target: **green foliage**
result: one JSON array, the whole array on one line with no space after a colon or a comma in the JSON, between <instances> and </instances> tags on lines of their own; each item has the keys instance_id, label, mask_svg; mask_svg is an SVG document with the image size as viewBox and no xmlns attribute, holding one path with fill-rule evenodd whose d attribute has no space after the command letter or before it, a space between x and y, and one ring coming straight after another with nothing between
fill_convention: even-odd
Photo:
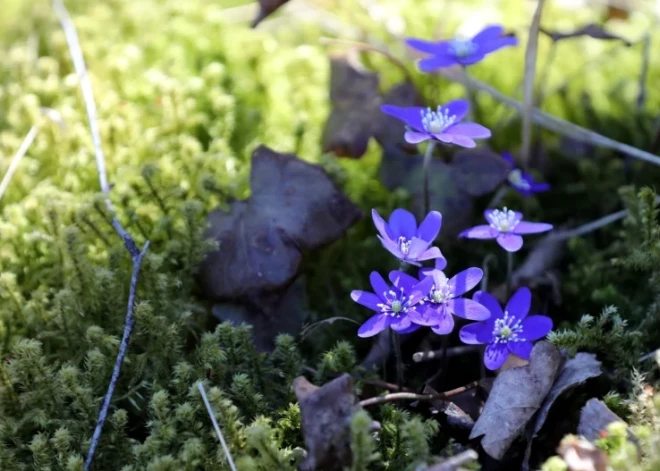
<instances>
[{"instance_id":1,"label":"green foliage","mask_svg":"<svg viewBox=\"0 0 660 471\"><path fill-rule=\"evenodd\" d=\"M353 471L360 471L368 469L372 463L377 463L380 457L379 453L376 450L376 444L373 438L371 429L373 421L366 411L359 411L352 417L351 426L351 448L353 455L353 462L348 470Z\"/></svg>"}]
</instances>

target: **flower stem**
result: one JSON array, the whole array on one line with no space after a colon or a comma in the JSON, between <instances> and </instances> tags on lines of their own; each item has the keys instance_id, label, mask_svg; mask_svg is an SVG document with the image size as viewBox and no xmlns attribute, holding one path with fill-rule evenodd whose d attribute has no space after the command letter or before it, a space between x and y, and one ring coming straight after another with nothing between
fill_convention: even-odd
<instances>
[{"instance_id":1,"label":"flower stem","mask_svg":"<svg viewBox=\"0 0 660 471\"><path fill-rule=\"evenodd\" d=\"M507 252L507 271L506 288L507 298L511 295L512 287L513 262L513 252Z\"/></svg>"},{"instance_id":2,"label":"flower stem","mask_svg":"<svg viewBox=\"0 0 660 471\"><path fill-rule=\"evenodd\" d=\"M469 121L473 120L475 109L475 104L473 95L467 79L468 75L467 70L467 66L461 65L466 80L464 80L466 96L466 100L467 100L469 104L469 108L467 116Z\"/></svg>"},{"instance_id":3,"label":"flower stem","mask_svg":"<svg viewBox=\"0 0 660 471\"><path fill-rule=\"evenodd\" d=\"M429 213L430 209L430 201L429 178L429 169L435 145L435 141L429 141L424 157L423 164L423 170L424 184L423 188L424 208L424 212L423 216Z\"/></svg>"},{"instance_id":4,"label":"flower stem","mask_svg":"<svg viewBox=\"0 0 660 471\"><path fill-rule=\"evenodd\" d=\"M400 337L395 331L390 328L389 332L390 334L390 341L395 355L396 367L397 385L400 391L403 386L403 367L401 350L400 341Z\"/></svg>"}]
</instances>

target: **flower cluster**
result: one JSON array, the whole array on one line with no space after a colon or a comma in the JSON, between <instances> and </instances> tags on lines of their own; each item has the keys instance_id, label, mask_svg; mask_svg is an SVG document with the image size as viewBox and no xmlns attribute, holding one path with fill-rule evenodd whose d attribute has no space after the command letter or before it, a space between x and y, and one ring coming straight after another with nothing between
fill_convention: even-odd
<instances>
[{"instance_id":1,"label":"flower cluster","mask_svg":"<svg viewBox=\"0 0 660 471\"><path fill-rule=\"evenodd\" d=\"M484 273L477 267L468 268L450 277L445 272L447 261L438 247L432 246L442 226L442 214L430 210L419 226L414 215L405 209L395 209L386 222L374 208L371 215L383 247L401 262L401 269L389 272L389 284L376 272L371 273L370 279L373 292L356 290L351 293L352 300L376 312L358 330L359 337L371 337L389 328L400 334L410 333L422 327L429 327L435 334L446 335L453 331L456 317L477 322L463 326L458 336L466 344L486 344L484 362L487 368L494 370L501 367L510 353L529 360L533 341L543 338L552 328L551 318L542 315L527 316L531 306L531 292L525 287L516 290L503 311L494 297L483 291L477 291L471 299L464 296L481 282ZM383 112L400 120L405 124L404 138L408 143L415 144L430 141L424 161L432 157L433 145L437 142L471 148L476 146L475 139L489 138L492 132L480 124L462 121L468 115L469 104L466 100L456 99L435 109L419 107L403 107L387 104L380 107ZM433 42L410 38L405 41L409 46L430 56L419 61L419 69L426 72L455 65L465 66L479 62L487 55L503 47L517 44L516 37L504 35L502 26L489 26L472 38ZM475 226L462 232L459 237L477 239L494 239L509 255L521 249L524 235L546 232L554 227L549 224L524 221L522 213L505 208L501 209L487 209L484 214L488 224ZM525 196L549 190L549 185L536 182L530 174L518 168L509 153L502 153L510 169L507 181L510 186ZM422 267L423 263L432 260L434 268ZM414 275L404 271L411 266L418 272Z\"/></svg>"}]
</instances>

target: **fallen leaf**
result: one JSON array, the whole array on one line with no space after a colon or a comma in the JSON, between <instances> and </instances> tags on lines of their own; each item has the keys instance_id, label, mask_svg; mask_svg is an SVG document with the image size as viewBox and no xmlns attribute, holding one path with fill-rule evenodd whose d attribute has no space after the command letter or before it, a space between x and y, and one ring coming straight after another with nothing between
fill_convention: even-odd
<instances>
[{"instance_id":1,"label":"fallen leaf","mask_svg":"<svg viewBox=\"0 0 660 471\"><path fill-rule=\"evenodd\" d=\"M608 40L619 40L623 42L628 46L632 45L631 42L620 36L607 32L602 26L595 24L589 24L570 32L564 32L549 30L542 28L539 30L551 38L555 42L566 39L584 36L588 36L595 39Z\"/></svg>"},{"instance_id":2,"label":"fallen leaf","mask_svg":"<svg viewBox=\"0 0 660 471\"><path fill-rule=\"evenodd\" d=\"M460 150L453 156L451 165L459 185L467 193L472 196L481 196L489 193L495 190L508 176L511 169L507 162L498 154L491 150L486 148L469 149Z\"/></svg>"},{"instance_id":3,"label":"fallen leaf","mask_svg":"<svg viewBox=\"0 0 660 471\"><path fill-rule=\"evenodd\" d=\"M200 265L200 283L205 295L214 300L239 299L253 302L261 296L288 286L299 272L303 251L315 249L339 238L347 229L361 218L362 213L334 184L321 167L307 163L290 154L281 154L261 145L253 153L250 180L252 195L248 200L231 203L229 213L218 209L209 215L208 220L210 227L207 235L219 243L219 250L210 253Z\"/></svg>"},{"instance_id":4,"label":"fallen leaf","mask_svg":"<svg viewBox=\"0 0 660 471\"><path fill-rule=\"evenodd\" d=\"M302 431L308 454L304 462L299 465L300 471L327 470L340 470L351 464L352 456L350 445L351 438L350 427L352 414L360 407L355 394L351 375L344 374L320 387L311 384L305 377L298 377L294 382L293 387L300 406Z\"/></svg>"},{"instance_id":5,"label":"fallen leaf","mask_svg":"<svg viewBox=\"0 0 660 471\"><path fill-rule=\"evenodd\" d=\"M322 142L323 152L332 152L338 156L345 157L360 158L366 151L368 143L374 131L374 117L382 104L379 92L379 78L377 74L366 69L358 62L355 50L346 55L331 57L330 99L332 106L332 110L325 125Z\"/></svg>"},{"instance_id":6,"label":"fallen leaf","mask_svg":"<svg viewBox=\"0 0 660 471\"><path fill-rule=\"evenodd\" d=\"M395 145L407 152L412 153L416 153L417 149L417 145L408 143L404 138L405 131L404 126L401 121L390 115L383 113L378 109L377 114L374 118L374 136L381 146ZM405 81L391 88L383 97L382 103L387 104L404 107L413 106L422 106L423 102L421 96L414 85L410 82Z\"/></svg>"},{"instance_id":7,"label":"fallen leaf","mask_svg":"<svg viewBox=\"0 0 660 471\"><path fill-rule=\"evenodd\" d=\"M281 333L295 335L299 330L303 322L309 314L306 296L306 283L304 277L300 277L281 294L277 294L274 299L267 303L263 300L267 308L262 307L253 303L217 303L212 306L212 315L221 322L228 321L236 325L244 323L251 325L255 346L262 351L271 351L274 347L274 341L276 336Z\"/></svg>"},{"instance_id":8,"label":"fallen leaf","mask_svg":"<svg viewBox=\"0 0 660 471\"><path fill-rule=\"evenodd\" d=\"M562 357L557 347L547 341L540 341L533 347L529 365L504 371L496 379L483 411L476 423L470 435L470 439L482 436L481 444L487 454L498 460L502 458L515 439L521 435L529 421L541 406L544 399L550 390L561 365Z\"/></svg>"},{"instance_id":9,"label":"fallen leaf","mask_svg":"<svg viewBox=\"0 0 660 471\"><path fill-rule=\"evenodd\" d=\"M574 436L568 436L562 440L558 449L559 456L561 455L568 467L568 471L607 471L608 467L608 458L606 453L588 441Z\"/></svg>"},{"instance_id":10,"label":"fallen leaf","mask_svg":"<svg viewBox=\"0 0 660 471\"><path fill-rule=\"evenodd\" d=\"M603 401L593 398L586 403L581 412L577 432L589 440L594 441L601 437L601 432L605 430L610 423L618 421L623 422L623 420L610 410Z\"/></svg>"},{"instance_id":11,"label":"fallen leaf","mask_svg":"<svg viewBox=\"0 0 660 471\"><path fill-rule=\"evenodd\" d=\"M289 1L290 0L259 0L259 11L257 15L252 22L251 27L254 28L263 20Z\"/></svg>"},{"instance_id":12,"label":"fallen leaf","mask_svg":"<svg viewBox=\"0 0 660 471\"><path fill-rule=\"evenodd\" d=\"M555 402L564 392L581 384L591 378L599 376L602 373L601 368L601 362L597 360L596 355L588 353L577 353L575 357L566 361L562 367L557 378L548 394L544 400L533 422L533 427L529 430L528 437L528 443L524 462L523 469L528 469L529 458L531 457L532 441L544 425L550 410Z\"/></svg>"}]
</instances>

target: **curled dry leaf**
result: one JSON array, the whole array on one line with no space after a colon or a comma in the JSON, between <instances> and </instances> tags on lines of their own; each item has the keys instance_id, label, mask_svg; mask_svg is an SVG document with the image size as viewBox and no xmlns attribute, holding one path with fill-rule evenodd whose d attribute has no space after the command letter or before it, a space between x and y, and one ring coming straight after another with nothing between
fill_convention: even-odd
<instances>
[{"instance_id":1,"label":"curled dry leaf","mask_svg":"<svg viewBox=\"0 0 660 471\"><path fill-rule=\"evenodd\" d=\"M253 29L262 21L290 0L259 0L259 10L251 25Z\"/></svg>"},{"instance_id":2,"label":"curled dry leaf","mask_svg":"<svg viewBox=\"0 0 660 471\"><path fill-rule=\"evenodd\" d=\"M347 229L361 218L362 213L334 184L321 167L307 163L290 154L281 154L261 145L253 152L250 179L252 194L248 201L232 202L229 212L218 210L210 214L208 220L210 228L207 234L219 243L219 249L207 256L200 266L200 283L206 296L215 300L255 298L288 286L299 272L303 251L317 248L338 239Z\"/></svg>"},{"instance_id":3,"label":"curled dry leaf","mask_svg":"<svg viewBox=\"0 0 660 471\"><path fill-rule=\"evenodd\" d=\"M562 394L568 390L578 386L591 378L597 377L602 373L601 368L601 362L597 360L596 355L587 353L578 353L575 357L568 360L564 363L557 378L550 391L544 400L529 430L528 437L528 443L524 462L523 469L528 469L529 459L531 455L532 441L543 426L547 418L549 412L555 402Z\"/></svg>"},{"instance_id":4,"label":"curled dry leaf","mask_svg":"<svg viewBox=\"0 0 660 471\"><path fill-rule=\"evenodd\" d=\"M379 92L379 78L377 74L364 68L357 58L355 50L346 55L331 57L330 101L333 107L324 129L322 147L324 152L332 152L338 156L345 157L360 158L366 151L368 142L374 132L374 118L379 111L381 100Z\"/></svg>"},{"instance_id":5,"label":"curled dry leaf","mask_svg":"<svg viewBox=\"0 0 660 471\"><path fill-rule=\"evenodd\" d=\"M483 435L481 443L487 454L498 460L502 458L515 439L521 435L529 421L541 406L544 399L550 390L557 375L562 362L562 357L557 347L545 341L540 341L534 347L531 354L530 363L525 366L504 371L496 379L483 411L476 423L470 435L470 440Z\"/></svg>"},{"instance_id":6,"label":"curled dry leaf","mask_svg":"<svg viewBox=\"0 0 660 471\"><path fill-rule=\"evenodd\" d=\"M610 423L619 421L623 423L623 420L610 410L603 401L593 398L591 398L582 409L578 426L577 432L589 440L594 441L600 438L602 433Z\"/></svg>"},{"instance_id":7,"label":"curled dry leaf","mask_svg":"<svg viewBox=\"0 0 660 471\"><path fill-rule=\"evenodd\" d=\"M351 463L352 455L350 445L350 424L352 415L359 407L354 391L352 378L347 373L319 387L313 385L304 377L298 377L294 382L293 387L300 405L302 428L304 439L308 454L304 462L299 465L300 471L327 470L340 470Z\"/></svg>"},{"instance_id":8,"label":"curled dry leaf","mask_svg":"<svg viewBox=\"0 0 660 471\"><path fill-rule=\"evenodd\" d=\"M595 24L589 24L575 30L568 32L564 32L549 30L542 28L539 30L551 38L555 42L566 39L584 36L588 36L596 39L607 40L619 40L629 46L633 43L620 36L607 32L602 26Z\"/></svg>"},{"instance_id":9,"label":"curled dry leaf","mask_svg":"<svg viewBox=\"0 0 660 471\"><path fill-rule=\"evenodd\" d=\"M568 471L607 471L608 467L608 458L606 453L602 450L596 447L589 441L573 436L568 436L562 440L558 449L559 453L568 467Z\"/></svg>"}]
</instances>

